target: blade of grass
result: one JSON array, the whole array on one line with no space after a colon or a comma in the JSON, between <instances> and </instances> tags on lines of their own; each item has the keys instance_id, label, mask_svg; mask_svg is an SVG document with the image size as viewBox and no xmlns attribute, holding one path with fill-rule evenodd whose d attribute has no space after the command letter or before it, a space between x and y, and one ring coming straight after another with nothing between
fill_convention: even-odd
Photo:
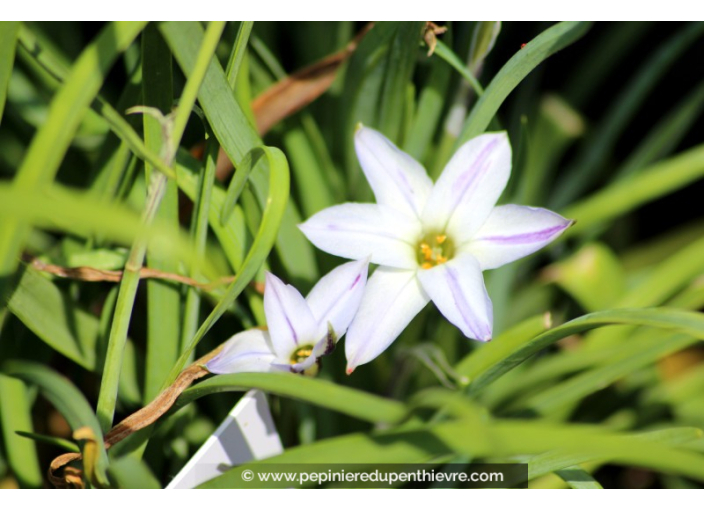
<instances>
[{"instance_id":1,"label":"blade of grass","mask_svg":"<svg viewBox=\"0 0 704 510\"><path fill-rule=\"evenodd\" d=\"M8 303L8 309L16 316L33 332L55 350L88 370L95 370L95 346L98 324L96 318L84 311L79 309L50 281L31 268L25 268L21 278Z\"/></svg>"},{"instance_id":2,"label":"blade of grass","mask_svg":"<svg viewBox=\"0 0 704 510\"><path fill-rule=\"evenodd\" d=\"M147 149L141 137L127 120L108 102L99 95L91 104L91 108L97 113L103 117L112 131L123 143L127 145L134 154L141 159L148 162L170 177L174 177L173 170L166 166L157 154ZM34 59L35 63L43 68L57 80L62 82L66 80L69 72L62 63L62 57L53 51L51 47L40 44L35 34L26 27L21 26L19 42L26 51L28 58ZM137 90L139 83L135 82L134 86Z\"/></svg>"},{"instance_id":3,"label":"blade of grass","mask_svg":"<svg viewBox=\"0 0 704 510\"><path fill-rule=\"evenodd\" d=\"M224 72L217 61L213 60L210 64L199 93L199 102L218 141L232 162L240 161L253 148L263 144L234 97ZM318 278L317 266L312 248L306 239L296 226L301 220L293 202L286 204L286 213L282 220L276 243L277 254L287 272L294 281L311 282ZM202 39L202 27L196 22L164 22L160 27L177 61L186 75L190 74L194 65L197 47ZM261 207L265 208L273 190L267 190L268 178L266 172L256 172L250 177Z\"/></svg>"},{"instance_id":4,"label":"blade of grass","mask_svg":"<svg viewBox=\"0 0 704 510\"><path fill-rule=\"evenodd\" d=\"M14 63L15 51L19 30L21 23L18 21L2 21L0 24L0 125L3 116L4 108L7 95L7 90Z\"/></svg>"},{"instance_id":5,"label":"blade of grass","mask_svg":"<svg viewBox=\"0 0 704 510\"><path fill-rule=\"evenodd\" d=\"M215 137L210 136L206 143L204 172L199 173L198 194L194 200L194 211L191 222L191 232L194 248L199 257L204 257L208 234L208 215L211 208L216 211L211 205L211 200L214 184L219 146ZM199 292L193 288L187 288L184 309L184 316L178 353L183 352L186 348L190 340L195 334L198 328L200 307L201 301ZM190 269L191 278L197 279L200 275L197 267L193 264Z\"/></svg>"},{"instance_id":6,"label":"blade of grass","mask_svg":"<svg viewBox=\"0 0 704 510\"><path fill-rule=\"evenodd\" d=\"M268 147L263 147L263 152L268 163L270 183L268 188L270 195L266 203L259 229L250 249L235 279L228 289L225 295L202 324L170 373L168 384L176 378L200 340L231 305L256 275L262 265L265 261L273 246L286 209L286 205L289 193L289 171L287 162L283 153L279 149Z\"/></svg>"},{"instance_id":7,"label":"blade of grass","mask_svg":"<svg viewBox=\"0 0 704 510\"><path fill-rule=\"evenodd\" d=\"M226 76L231 88L234 90L237 79L238 73L247 49L247 45L254 22L252 21L241 21L228 63L226 70Z\"/></svg>"},{"instance_id":8,"label":"blade of grass","mask_svg":"<svg viewBox=\"0 0 704 510\"><path fill-rule=\"evenodd\" d=\"M526 320L515 326L498 337L494 343L499 343L505 348L507 352L523 344L529 339L533 338L551 327L551 321L549 315L540 315ZM480 346L460 361L455 367L455 371L459 374L467 378L469 382L494 364L497 358L491 351Z\"/></svg>"},{"instance_id":9,"label":"blade of grass","mask_svg":"<svg viewBox=\"0 0 704 510\"><path fill-rule=\"evenodd\" d=\"M704 109L704 82L702 82L686 96L661 120L652 128L648 134L618 170L617 177L622 178L627 177L668 154L679 144Z\"/></svg>"},{"instance_id":10,"label":"blade of grass","mask_svg":"<svg viewBox=\"0 0 704 510\"><path fill-rule=\"evenodd\" d=\"M132 246L121 282L112 324L97 407L97 414L104 431L110 430L112 424L117 397L119 377L122 365L122 358L139 279L139 271L142 266L146 250L146 241L138 238ZM163 141L163 161L167 167L171 167L202 82L213 56L224 27L225 22L210 22L197 55L193 73L189 76L167 137ZM153 173L142 223L149 225L153 222L161 200L165 191L167 177L161 173ZM171 340L177 342L177 337Z\"/></svg>"},{"instance_id":11,"label":"blade of grass","mask_svg":"<svg viewBox=\"0 0 704 510\"><path fill-rule=\"evenodd\" d=\"M9 463L21 487L26 488L38 488L42 486L43 476L40 469L36 445L30 441L17 441L15 431L33 432L33 427L27 388L22 381L0 374L0 420L4 441L5 451Z\"/></svg>"},{"instance_id":12,"label":"blade of grass","mask_svg":"<svg viewBox=\"0 0 704 510\"><path fill-rule=\"evenodd\" d=\"M451 69L440 59L434 58L430 66L430 76L426 85L421 90L415 115L411 128L404 141L403 150L419 161L423 161L427 154L431 142L440 122L445 102L449 89L451 74Z\"/></svg>"},{"instance_id":13,"label":"blade of grass","mask_svg":"<svg viewBox=\"0 0 704 510\"><path fill-rule=\"evenodd\" d=\"M456 143L455 148L470 139L484 132L511 91L536 67L551 55L573 43L585 34L591 23L581 22L561 22L547 29L517 52L501 69L494 77L482 96L473 108L465 122L461 133Z\"/></svg>"},{"instance_id":14,"label":"blade of grass","mask_svg":"<svg viewBox=\"0 0 704 510\"><path fill-rule=\"evenodd\" d=\"M17 435L34 441L38 443L41 443L53 446L61 449L67 452L78 453L80 452L79 447L73 442L69 440L57 437L50 436L28 432L22 431L16 431Z\"/></svg>"},{"instance_id":15,"label":"blade of grass","mask_svg":"<svg viewBox=\"0 0 704 510\"><path fill-rule=\"evenodd\" d=\"M437 40L436 47L434 53L448 64L460 74L471 86L477 96L481 97L485 91L474 75L467 67L463 61L442 41Z\"/></svg>"},{"instance_id":16,"label":"blade of grass","mask_svg":"<svg viewBox=\"0 0 704 510\"><path fill-rule=\"evenodd\" d=\"M266 392L306 402L373 423L397 423L406 418L408 411L402 403L319 379L305 378L286 373L257 374L252 372L215 376L184 391L175 404L172 413L196 400L210 394L223 392L246 391L250 389L259 389Z\"/></svg>"},{"instance_id":17,"label":"blade of grass","mask_svg":"<svg viewBox=\"0 0 704 510\"><path fill-rule=\"evenodd\" d=\"M557 451L534 456L528 461L529 475L529 479L534 479L549 473L568 468L577 464L598 460L600 456L587 453L581 454L567 454ZM680 428L675 428L637 434L633 436L639 438L659 443L670 446L679 446L687 443L702 437L702 430L695 428L684 427Z\"/></svg>"},{"instance_id":18,"label":"blade of grass","mask_svg":"<svg viewBox=\"0 0 704 510\"><path fill-rule=\"evenodd\" d=\"M540 415L546 415L566 404L574 402L604 388L627 375L643 367L650 365L659 359L690 346L698 341L686 335L674 335L664 337L652 338L647 341L634 341L621 347L607 365L595 368L565 381L553 385L549 388L520 403L519 408L528 409Z\"/></svg>"},{"instance_id":19,"label":"blade of grass","mask_svg":"<svg viewBox=\"0 0 704 510\"><path fill-rule=\"evenodd\" d=\"M18 378L28 383L37 385L45 396L65 418L74 432L85 427L89 428L95 441L95 445L97 452L97 458L91 458L90 454L85 460L86 470L90 462L94 462L95 471L87 474L92 482L102 485L108 485L106 473L108 460L99 423L88 402L81 392L67 379L46 366L35 362L15 360L4 361L0 368L5 374ZM83 444L81 450L87 454Z\"/></svg>"},{"instance_id":20,"label":"blade of grass","mask_svg":"<svg viewBox=\"0 0 704 510\"><path fill-rule=\"evenodd\" d=\"M17 173L13 186L18 194L39 186L44 186L52 181L66 152L78 126L90 103L97 94L108 71L114 61L122 51L132 43L146 23L142 22L116 22L108 25L99 35L96 40L85 49L74 65L66 81L52 101L47 119L34 137L21 166ZM27 227L11 219L6 219L0 232L0 273L7 274L14 271L17 266L19 254L27 234Z\"/></svg>"},{"instance_id":21,"label":"blade of grass","mask_svg":"<svg viewBox=\"0 0 704 510\"><path fill-rule=\"evenodd\" d=\"M180 289L171 283L149 279L146 284L147 296L147 339L144 393L144 405L148 404L159 392L162 384L179 355L180 326L179 321L174 319L180 315ZM172 65L172 55L155 24L147 26L142 36L142 65L143 69L142 92L145 106L155 108L164 113L170 112L173 102ZM174 180L164 183L165 189L156 216L163 224L179 227L179 219L177 186ZM163 142L163 127L159 120L149 115L143 115L145 147L153 153L160 153ZM147 248L146 259L149 267L169 273L178 273L178 261L170 254L161 254ZM146 161L145 168L147 181L159 171Z\"/></svg>"},{"instance_id":22,"label":"blade of grass","mask_svg":"<svg viewBox=\"0 0 704 510\"><path fill-rule=\"evenodd\" d=\"M566 208L563 212L565 216L577 220L576 224L565 232L563 238L586 232L588 229L631 211L637 207L685 186L704 176L704 145L700 145L667 159L656 163L631 178L618 181L596 192L592 195Z\"/></svg>"},{"instance_id":23,"label":"blade of grass","mask_svg":"<svg viewBox=\"0 0 704 510\"><path fill-rule=\"evenodd\" d=\"M646 97L653 89L659 80L665 76L669 67L675 63L678 56L704 33L704 22L691 23L682 30L677 32L667 43L658 48L657 52L649 59L615 99L612 105L605 111L609 112L593 131L594 135L583 145L571 168L565 169L563 179L558 182L553 202L554 208L561 208L570 203L603 174L600 170L606 168L605 161L628 123L638 111Z\"/></svg>"},{"instance_id":24,"label":"blade of grass","mask_svg":"<svg viewBox=\"0 0 704 510\"><path fill-rule=\"evenodd\" d=\"M519 345L504 345L494 341L483 346L485 359L481 373L476 375L469 388L470 394L474 394L482 388L538 352L562 338L578 333L605 326L621 324L653 327L673 330L700 339L704 338L704 314L667 308L645 308L641 309L622 309L603 311L585 315L547 331Z\"/></svg>"}]
</instances>

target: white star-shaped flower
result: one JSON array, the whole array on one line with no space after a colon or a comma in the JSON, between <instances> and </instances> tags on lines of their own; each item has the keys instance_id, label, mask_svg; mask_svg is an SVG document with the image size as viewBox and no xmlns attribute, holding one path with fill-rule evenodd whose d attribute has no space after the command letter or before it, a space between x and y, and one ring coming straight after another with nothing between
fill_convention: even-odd
<instances>
[{"instance_id":1,"label":"white star-shaped flower","mask_svg":"<svg viewBox=\"0 0 704 510\"><path fill-rule=\"evenodd\" d=\"M305 298L292 286L284 283L271 273L267 273L264 295L264 307L268 329L252 329L237 334L227 341L220 352L205 365L210 373L220 374L242 372L267 372L284 371L314 373L317 369L316 361L333 350L337 340L344 335L358 308L366 285L369 259L342 264L322 278Z\"/></svg>"},{"instance_id":2,"label":"white star-shaped flower","mask_svg":"<svg viewBox=\"0 0 704 510\"><path fill-rule=\"evenodd\" d=\"M546 209L515 205L495 205L507 183L511 167L511 150L506 132L480 135L461 146L448 163L434 185L423 166L377 131L361 126L355 134L355 147L361 167L375 195L377 204L348 203L328 208L316 214L299 227L315 246L331 254L352 259L370 258L378 267L370 279L356 317L350 326L345 344L349 374L356 366L369 362L385 350L431 299L443 315L469 338L486 342L492 338L492 304L485 288L482 271L496 268L535 252L559 236L572 222Z\"/></svg>"}]
</instances>

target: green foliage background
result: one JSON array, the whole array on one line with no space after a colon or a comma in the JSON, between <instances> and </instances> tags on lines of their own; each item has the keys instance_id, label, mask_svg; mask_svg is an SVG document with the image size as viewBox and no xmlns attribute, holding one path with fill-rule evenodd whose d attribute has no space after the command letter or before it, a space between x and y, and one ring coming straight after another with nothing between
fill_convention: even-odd
<instances>
[{"instance_id":1,"label":"green foliage background","mask_svg":"<svg viewBox=\"0 0 704 510\"><path fill-rule=\"evenodd\" d=\"M381 130L437 176L457 145L486 130L507 129L514 152L512 179L501 201L547 207L578 221L560 240L535 256L485 274L495 313L495 339L487 345L469 341L428 306L383 356L345 377L343 348L327 358L316 380L290 374L238 374L208 378L182 393L175 412L107 452L99 446L85 470L90 485L164 487L249 387L266 390L286 451L273 463L397 463L489 461L528 462L531 487L699 487L704 481L704 366L700 340L704 339L704 225L701 211L704 153L701 136L704 78L699 67L704 24L614 23L513 23L451 22L431 58L421 38L424 22L380 22L365 36L324 96L278 124L262 140L255 128L251 100L286 75L346 46L363 23L118 22L102 25L1 23L0 28L0 423L0 485L40 488L50 460L65 451L85 450L91 443L72 439L72 431L88 426L98 441L118 421L151 401L190 362L241 330L264 323L262 299L254 287L267 268L305 292L340 260L314 250L295 225L336 202L372 200L351 145L357 121ZM26 263L28 254L47 264L126 271L120 283L79 281L52 276ZM140 265L209 282L235 274L233 283L204 290L163 280L139 281ZM124 113L141 104L169 113L176 104L167 144L157 118ZM237 169L229 184L215 180L217 151L225 152ZM237 487L241 466L204 485L211 487ZM188 151L205 141L202 158Z\"/></svg>"}]
</instances>

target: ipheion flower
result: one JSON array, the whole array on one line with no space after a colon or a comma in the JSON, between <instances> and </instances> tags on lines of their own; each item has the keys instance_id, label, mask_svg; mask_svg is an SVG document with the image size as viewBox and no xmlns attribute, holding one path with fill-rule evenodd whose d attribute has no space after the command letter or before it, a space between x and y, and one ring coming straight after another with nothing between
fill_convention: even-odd
<instances>
[{"instance_id":1,"label":"ipheion flower","mask_svg":"<svg viewBox=\"0 0 704 510\"><path fill-rule=\"evenodd\" d=\"M375 195L377 204L348 203L328 208L314 215L299 227L311 242L323 251L350 259L370 258L378 267L369 280L358 312L349 329L345 343L348 373L382 353L431 299L442 314L468 337L482 341L491 340L493 323L492 304L485 288L482 271L496 268L535 252L559 236L572 222L547 209L515 205L495 206L508 181L511 167L511 148L505 132L483 134L463 144L449 161L434 185L423 166L377 131L360 126L355 135L355 147L361 167Z\"/></svg>"},{"instance_id":2,"label":"ipheion flower","mask_svg":"<svg viewBox=\"0 0 704 510\"><path fill-rule=\"evenodd\" d=\"M344 335L360 304L366 284L369 260L365 259L341 265L322 278L305 298L292 286L284 283L271 273L267 273L264 295L264 308L268 329L252 329L236 334L226 342L220 352L204 365L211 373L220 374L242 372L266 372L287 371L312 375L317 372L319 358L331 352L339 338Z\"/></svg>"}]
</instances>

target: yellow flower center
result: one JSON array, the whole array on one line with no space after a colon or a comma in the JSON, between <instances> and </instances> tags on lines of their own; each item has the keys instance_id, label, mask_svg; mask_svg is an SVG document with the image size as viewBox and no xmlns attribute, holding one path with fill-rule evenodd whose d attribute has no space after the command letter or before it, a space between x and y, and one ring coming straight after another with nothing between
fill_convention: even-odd
<instances>
[{"instance_id":1,"label":"yellow flower center","mask_svg":"<svg viewBox=\"0 0 704 510\"><path fill-rule=\"evenodd\" d=\"M314 347L313 345L307 345L300 347L291 355L290 360L291 365L305 361L308 357L312 355ZM320 360L318 359L313 365L302 372L303 375L312 377L317 375L319 371L320 367Z\"/></svg>"},{"instance_id":2,"label":"yellow flower center","mask_svg":"<svg viewBox=\"0 0 704 510\"><path fill-rule=\"evenodd\" d=\"M454 256L454 244L445 233L437 234L433 233L424 236L419 243L418 261L422 269L430 269L446 262Z\"/></svg>"},{"instance_id":3,"label":"yellow flower center","mask_svg":"<svg viewBox=\"0 0 704 510\"><path fill-rule=\"evenodd\" d=\"M305 361L313 352L313 345L307 345L300 347L291 355L290 360L291 365Z\"/></svg>"}]
</instances>

